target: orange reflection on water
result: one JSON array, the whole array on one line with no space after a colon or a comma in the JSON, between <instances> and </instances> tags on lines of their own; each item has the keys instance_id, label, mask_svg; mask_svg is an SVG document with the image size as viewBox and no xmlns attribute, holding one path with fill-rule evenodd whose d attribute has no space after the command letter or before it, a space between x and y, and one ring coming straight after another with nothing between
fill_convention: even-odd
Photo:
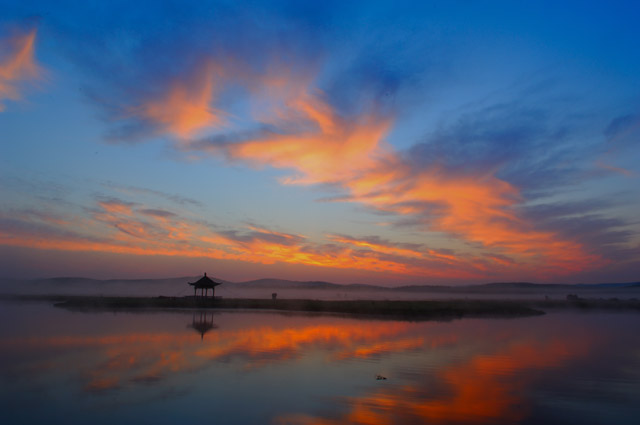
<instances>
[{"instance_id":1,"label":"orange reflection on water","mask_svg":"<svg viewBox=\"0 0 640 425\"><path fill-rule=\"evenodd\" d=\"M415 348L422 345L424 339L416 338L410 346L393 345L393 341L409 330L410 326L404 323L386 323L375 326L352 323L334 323L327 325L318 325L281 329L276 329L269 327L259 327L229 334L222 332L212 337L216 340L194 353L198 356L211 359L238 356L250 358L249 367L269 362L299 357L306 350L315 347L325 349L346 349L338 357L343 358L356 357L359 350L367 350L372 342L382 339L391 339L386 352ZM377 349L378 354L385 351L382 346Z\"/></svg>"},{"instance_id":2,"label":"orange reflection on water","mask_svg":"<svg viewBox=\"0 0 640 425\"><path fill-rule=\"evenodd\" d=\"M215 329L215 325L204 336L192 330L187 333L130 333L100 336L71 336L65 335L40 338L23 338L1 341L0 347L25 353L30 352L83 353L84 362L66 362L55 365L58 369L79 368L85 391L102 391L121 387L127 383L151 382L166 378L174 374L203 368L213 360L238 360L244 369L301 357L309 350L319 349L339 353L327 356L327 361L338 359L358 358L394 352L417 349L425 344L425 338L407 336L416 327L408 323L395 322L381 323L332 320L328 324L326 320L319 324L309 323L297 325L287 323L287 327L255 326L233 330ZM193 328L191 321L187 327Z\"/></svg>"},{"instance_id":3,"label":"orange reflection on water","mask_svg":"<svg viewBox=\"0 0 640 425\"><path fill-rule=\"evenodd\" d=\"M282 416L276 422L280 424L332 425L341 424L361 424L374 425L408 423L485 423L498 420L502 423L515 423L528 415L525 391L535 378L531 372L553 369L572 359L586 354L594 341L587 341L582 336L566 340L553 339L546 341L517 341L488 354L475 354L467 361L449 366L436 373L436 380L427 382L423 376L418 382L378 390L366 396L346 399L350 406L349 412L337 418L321 418L297 414Z\"/></svg>"},{"instance_id":4,"label":"orange reflection on water","mask_svg":"<svg viewBox=\"0 0 640 425\"><path fill-rule=\"evenodd\" d=\"M376 356L382 353L397 352L411 350L423 347L425 344L424 338L417 338L403 339L395 341L386 341L359 347L353 350L341 352L337 357L341 359L346 358L368 358Z\"/></svg>"}]
</instances>

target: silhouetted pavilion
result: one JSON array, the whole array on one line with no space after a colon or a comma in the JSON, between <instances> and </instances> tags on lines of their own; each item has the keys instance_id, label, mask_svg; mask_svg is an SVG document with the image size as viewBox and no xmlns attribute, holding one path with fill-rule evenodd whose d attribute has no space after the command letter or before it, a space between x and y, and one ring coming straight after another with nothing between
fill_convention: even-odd
<instances>
[{"instance_id":1,"label":"silhouetted pavilion","mask_svg":"<svg viewBox=\"0 0 640 425\"><path fill-rule=\"evenodd\" d=\"M194 296L197 296L197 290L200 289L201 291L201 296L206 297L210 288L212 291L212 297L215 298L215 287L223 283L221 282L217 282L207 277L206 272L205 272L203 277L197 281L193 283L189 282L189 285L192 285L194 288Z\"/></svg>"}]
</instances>

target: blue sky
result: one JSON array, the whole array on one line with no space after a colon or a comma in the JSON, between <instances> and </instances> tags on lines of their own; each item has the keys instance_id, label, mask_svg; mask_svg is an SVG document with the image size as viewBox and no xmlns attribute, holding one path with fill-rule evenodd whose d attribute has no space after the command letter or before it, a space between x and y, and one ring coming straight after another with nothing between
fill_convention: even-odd
<instances>
[{"instance_id":1,"label":"blue sky","mask_svg":"<svg viewBox=\"0 0 640 425\"><path fill-rule=\"evenodd\" d=\"M149 277L195 274L205 270L223 279L240 280L269 276L296 279L386 283L464 283L509 280L556 282L630 281L638 278L640 251L638 177L640 122L640 31L635 23L639 10L633 2L538 2L529 5L512 2L364 2L308 4L299 2L23 2L4 5L0 24L0 190L5 201L0 208L0 247L4 277L79 275L94 277Z\"/></svg>"}]
</instances>

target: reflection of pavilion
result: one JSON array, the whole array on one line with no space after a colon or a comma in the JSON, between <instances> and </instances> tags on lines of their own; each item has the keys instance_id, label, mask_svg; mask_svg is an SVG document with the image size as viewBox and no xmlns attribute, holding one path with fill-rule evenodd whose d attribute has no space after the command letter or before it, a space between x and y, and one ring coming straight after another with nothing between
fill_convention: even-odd
<instances>
[{"instance_id":1,"label":"reflection of pavilion","mask_svg":"<svg viewBox=\"0 0 640 425\"><path fill-rule=\"evenodd\" d=\"M213 323L213 312L201 311L199 312L194 312L193 315L192 323L188 323L187 327L195 329L201 336L201 341L203 338L205 333L206 333L212 329L216 329L218 326Z\"/></svg>"}]
</instances>

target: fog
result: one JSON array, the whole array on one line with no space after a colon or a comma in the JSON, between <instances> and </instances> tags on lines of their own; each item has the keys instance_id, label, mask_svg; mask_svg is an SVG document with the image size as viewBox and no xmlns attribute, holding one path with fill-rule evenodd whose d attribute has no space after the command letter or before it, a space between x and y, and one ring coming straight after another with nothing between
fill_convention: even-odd
<instances>
[{"instance_id":1,"label":"fog","mask_svg":"<svg viewBox=\"0 0 640 425\"><path fill-rule=\"evenodd\" d=\"M396 288L389 288L366 285L341 285L324 282L300 282L270 279L240 283L224 282L216 287L215 295L225 298L271 298L273 294L282 299L352 300L360 299L383 300L467 299L566 299L568 294L575 294L582 298L616 298L623 299L640 298L640 285L539 285L520 283L508 283L466 286L462 287L428 286L419 286ZM82 278L60 278L29 280L0 280L0 293L5 294L32 295L67 295L177 297L193 296L193 287L187 284L196 281L200 277L177 277L179 278L135 280L98 280Z\"/></svg>"}]
</instances>

